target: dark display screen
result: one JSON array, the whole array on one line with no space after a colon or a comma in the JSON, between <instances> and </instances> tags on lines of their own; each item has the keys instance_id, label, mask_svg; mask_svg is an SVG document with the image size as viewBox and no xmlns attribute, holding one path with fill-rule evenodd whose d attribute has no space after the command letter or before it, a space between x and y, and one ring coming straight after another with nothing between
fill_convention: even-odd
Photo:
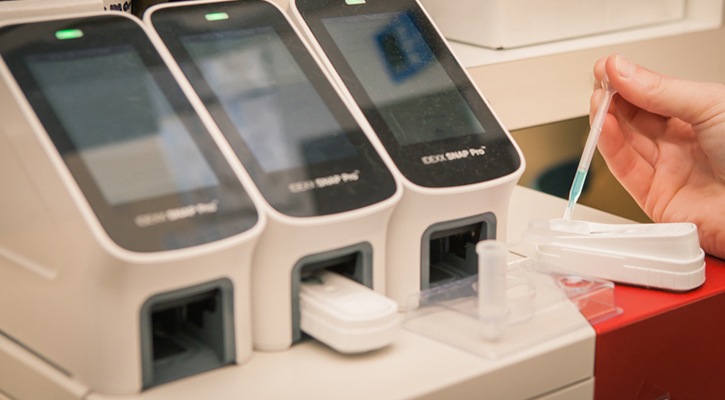
<instances>
[{"instance_id":1,"label":"dark display screen","mask_svg":"<svg viewBox=\"0 0 725 400\"><path fill-rule=\"evenodd\" d=\"M429 19L415 0L369 0L347 4L346 0L295 0L295 5L306 24L402 174L413 183L426 187L450 187L479 183L511 174L521 166L521 160L514 145Z\"/></svg>"},{"instance_id":2,"label":"dark display screen","mask_svg":"<svg viewBox=\"0 0 725 400\"><path fill-rule=\"evenodd\" d=\"M239 132L264 170L268 172L297 168L306 165L350 157L358 155L355 148L346 137L343 130L272 27L256 28L208 33L181 37L181 41Z\"/></svg>"},{"instance_id":3,"label":"dark display screen","mask_svg":"<svg viewBox=\"0 0 725 400\"><path fill-rule=\"evenodd\" d=\"M393 177L323 72L281 12L270 3L254 0L202 4L187 4L155 10L151 15L151 22L268 202L277 210L288 215L303 217L336 213L360 208L387 199L395 193L396 187Z\"/></svg>"},{"instance_id":4,"label":"dark display screen","mask_svg":"<svg viewBox=\"0 0 725 400\"><path fill-rule=\"evenodd\" d=\"M0 54L108 235L120 246L132 251L151 252L183 248L219 240L245 231L256 223L258 216L251 200L183 92L141 27L126 17L111 15L14 25L0 29Z\"/></svg>"},{"instance_id":5,"label":"dark display screen","mask_svg":"<svg viewBox=\"0 0 725 400\"><path fill-rule=\"evenodd\" d=\"M348 17L324 18L323 23L397 140L402 146L474 134L480 134L485 131L460 93L431 50L407 13L396 12Z\"/></svg>"},{"instance_id":6,"label":"dark display screen","mask_svg":"<svg viewBox=\"0 0 725 400\"><path fill-rule=\"evenodd\" d=\"M131 45L25 56L26 63L64 129L109 205L115 205L218 185L219 181L184 125Z\"/></svg>"}]
</instances>

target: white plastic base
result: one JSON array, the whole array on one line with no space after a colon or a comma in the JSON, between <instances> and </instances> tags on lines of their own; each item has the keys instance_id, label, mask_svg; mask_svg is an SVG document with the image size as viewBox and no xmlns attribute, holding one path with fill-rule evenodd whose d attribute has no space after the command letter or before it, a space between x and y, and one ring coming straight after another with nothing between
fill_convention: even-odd
<instances>
[{"instance_id":1,"label":"white plastic base","mask_svg":"<svg viewBox=\"0 0 725 400\"><path fill-rule=\"evenodd\" d=\"M389 345L396 337L399 330L400 317L397 312L398 306L396 302L356 282L332 272L324 272L305 279L300 287L300 311L301 315L300 326L303 331L336 350L343 353L359 353L375 350Z\"/></svg>"}]
</instances>

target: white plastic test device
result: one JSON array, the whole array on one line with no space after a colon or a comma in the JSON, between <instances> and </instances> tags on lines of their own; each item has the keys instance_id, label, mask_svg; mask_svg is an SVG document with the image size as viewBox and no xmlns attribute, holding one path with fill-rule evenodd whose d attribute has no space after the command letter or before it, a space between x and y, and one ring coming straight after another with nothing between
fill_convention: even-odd
<instances>
[{"instance_id":1,"label":"white plastic test device","mask_svg":"<svg viewBox=\"0 0 725 400\"><path fill-rule=\"evenodd\" d=\"M256 349L284 350L302 338L302 330L341 352L363 352L391 343L399 326L390 322L398 319L395 305L361 316L353 309L341 305L350 294L363 309L366 303L395 303L381 295L385 290L385 233L390 216L401 195L401 190L374 146L351 113L322 68L283 13L272 3L256 0L239 1L210 1L155 6L146 12L145 21L151 25L179 67L180 79L188 80L246 168L266 200L265 211L270 218L256 250L253 270L254 340ZM309 285L304 281L320 270L333 271L346 277L313 279ZM307 323L308 316L318 323ZM349 326L348 318L358 322Z\"/></svg>"},{"instance_id":2,"label":"white plastic test device","mask_svg":"<svg viewBox=\"0 0 725 400\"><path fill-rule=\"evenodd\" d=\"M69 376L86 392L109 394L133 394L150 387L234 363L243 363L251 354L250 268L253 248L267 218L255 206L260 200L250 179L214 125L196 113L202 106L189 100L150 41L140 21L123 13L103 13L16 22L0 27L0 188L0 305L0 333L28 351L28 360L17 361L24 365L43 365L32 373L51 370ZM13 360L17 352L8 352L2 360Z\"/></svg>"},{"instance_id":3,"label":"white plastic test device","mask_svg":"<svg viewBox=\"0 0 725 400\"><path fill-rule=\"evenodd\" d=\"M290 8L338 84L355 103L366 120L366 129L372 129L385 149L391 168L403 183L404 194L391 219L388 235L387 276L387 294L404 306L408 296L429 287L473 275L477 272L476 242L486 239L504 239L510 193L524 169L523 155L452 52L424 9L414 0L293 0Z\"/></svg>"},{"instance_id":4,"label":"white plastic test device","mask_svg":"<svg viewBox=\"0 0 725 400\"><path fill-rule=\"evenodd\" d=\"M536 258L566 270L623 283L675 291L687 291L701 286L705 281L705 252L700 248L696 225L688 223L648 224L604 224L581 221L567 221L561 218L549 221L533 221L524 239L536 246Z\"/></svg>"}]
</instances>

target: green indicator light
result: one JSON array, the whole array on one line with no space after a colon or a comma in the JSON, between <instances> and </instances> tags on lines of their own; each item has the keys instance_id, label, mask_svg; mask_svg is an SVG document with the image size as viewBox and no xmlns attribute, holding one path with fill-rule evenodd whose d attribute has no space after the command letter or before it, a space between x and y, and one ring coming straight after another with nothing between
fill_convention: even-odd
<instances>
[{"instance_id":1,"label":"green indicator light","mask_svg":"<svg viewBox=\"0 0 725 400\"><path fill-rule=\"evenodd\" d=\"M356 5L365 4L366 2L366 0L345 0L345 3L348 5Z\"/></svg>"},{"instance_id":2,"label":"green indicator light","mask_svg":"<svg viewBox=\"0 0 725 400\"><path fill-rule=\"evenodd\" d=\"M56 38L62 40L69 39L73 39L83 37L83 32L79 29L67 29L69 30L64 30L56 31L55 34Z\"/></svg>"},{"instance_id":3,"label":"green indicator light","mask_svg":"<svg viewBox=\"0 0 725 400\"><path fill-rule=\"evenodd\" d=\"M224 12L221 12L217 13L210 13L205 15L205 17L208 21L212 21L225 20L229 18L228 14Z\"/></svg>"}]
</instances>

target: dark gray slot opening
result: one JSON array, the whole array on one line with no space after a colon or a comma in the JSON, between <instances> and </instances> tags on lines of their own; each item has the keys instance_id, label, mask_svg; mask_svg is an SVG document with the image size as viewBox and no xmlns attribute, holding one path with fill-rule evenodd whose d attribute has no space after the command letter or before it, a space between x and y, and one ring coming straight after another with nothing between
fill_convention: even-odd
<instances>
[{"instance_id":1,"label":"dark gray slot opening","mask_svg":"<svg viewBox=\"0 0 725 400\"><path fill-rule=\"evenodd\" d=\"M141 342L143 385L145 389L234 363L236 354L234 338L233 289L232 282L226 278L192 287L156 295L147 300L141 310Z\"/></svg>"},{"instance_id":2,"label":"dark gray slot opening","mask_svg":"<svg viewBox=\"0 0 725 400\"><path fill-rule=\"evenodd\" d=\"M489 212L484 214L452 221L441 222L430 226L423 234L421 249L421 291L426 289L477 274L478 270L478 260L475 248L477 242L488 239L495 239L496 233L496 219L494 214Z\"/></svg>"},{"instance_id":3,"label":"dark gray slot opening","mask_svg":"<svg viewBox=\"0 0 725 400\"><path fill-rule=\"evenodd\" d=\"M350 246L304 257L297 262L292 271L292 316L293 344L303 340L303 334L300 328L300 321L299 298L300 282L305 279L310 279L316 271L324 269L332 271L349 278L372 289L373 285L372 268L372 247L368 241Z\"/></svg>"}]
</instances>

